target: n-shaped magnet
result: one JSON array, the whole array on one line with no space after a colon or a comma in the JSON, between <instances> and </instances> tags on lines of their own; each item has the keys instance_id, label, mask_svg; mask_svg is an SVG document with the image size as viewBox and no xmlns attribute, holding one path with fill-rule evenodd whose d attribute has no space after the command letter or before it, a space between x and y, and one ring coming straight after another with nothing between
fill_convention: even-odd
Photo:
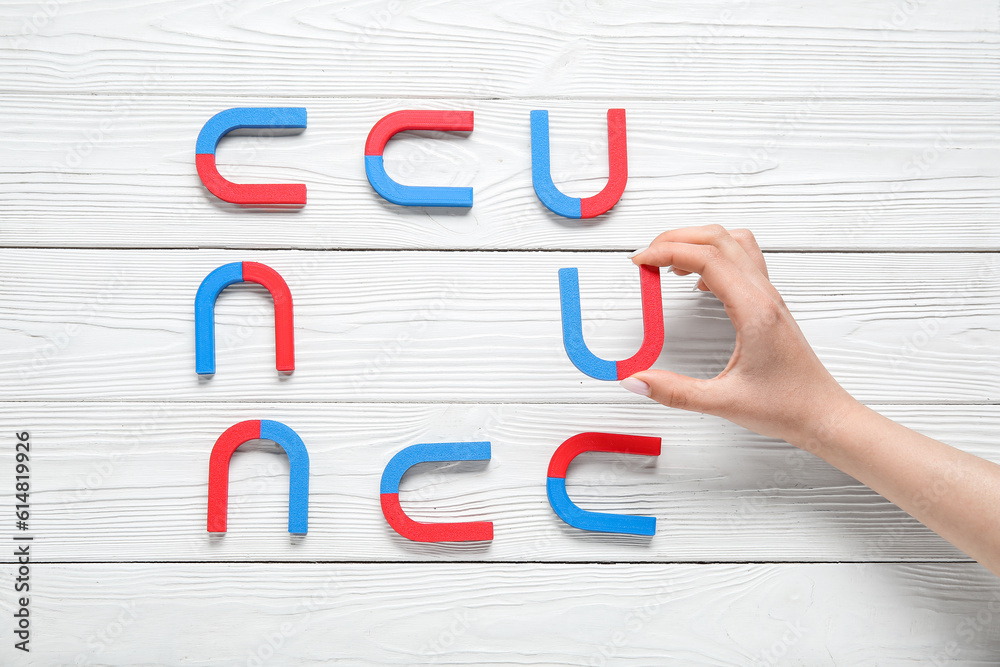
<instances>
[{"instance_id":1,"label":"n-shaped magnet","mask_svg":"<svg viewBox=\"0 0 1000 667\"><path fill-rule=\"evenodd\" d=\"M207 530L213 533L225 533L227 528L228 490L230 460L237 448L246 442L256 439L269 439L282 447L288 458L290 467L288 533L305 534L308 528L309 459L305 444L293 430L282 423L268 420L250 420L233 425L218 438L211 453L209 468L209 480Z\"/></svg>"},{"instance_id":2,"label":"n-shaped magnet","mask_svg":"<svg viewBox=\"0 0 1000 667\"><path fill-rule=\"evenodd\" d=\"M605 187L597 194L586 198L570 197L562 193L555 185L551 177L548 110L534 110L530 111L532 175L533 186L539 200L552 212L567 218L591 218L601 215L609 210L620 200L628 180L627 144L624 109L609 109L607 113L608 138L609 177Z\"/></svg>"},{"instance_id":3,"label":"n-shaped magnet","mask_svg":"<svg viewBox=\"0 0 1000 667\"><path fill-rule=\"evenodd\" d=\"M588 349L583 334L578 270L574 268L563 268L559 270L561 313L564 346L571 361L579 370L594 378L604 380L620 380L652 366L661 353L664 341L664 331L659 267L641 265L639 268L644 332L642 345L637 353L628 359L620 361L612 361L599 358Z\"/></svg>"},{"instance_id":4,"label":"n-shaped magnet","mask_svg":"<svg viewBox=\"0 0 1000 667\"><path fill-rule=\"evenodd\" d=\"M488 541L493 539L493 522L432 523L417 522L409 518L401 508L399 500L399 482L406 470L421 462L441 462L491 460L491 446L489 442L466 442L459 443L416 444L405 448L392 457L383 472L380 488L380 496L383 513L390 526L402 536L413 541L424 542L469 541Z\"/></svg>"},{"instance_id":5,"label":"n-shaped magnet","mask_svg":"<svg viewBox=\"0 0 1000 667\"><path fill-rule=\"evenodd\" d=\"M597 532L618 533L650 536L655 534L656 517L623 515L619 514L594 512L581 509L569 499L566 489L566 472L571 461L581 453L591 451L613 452L652 456L659 456L661 449L661 438L601 433L583 433L570 438L557 448L550 461L547 478L547 494L552 509L564 522L579 529Z\"/></svg>"},{"instance_id":6,"label":"n-shaped magnet","mask_svg":"<svg viewBox=\"0 0 1000 667\"><path fill-rule=\"evenodd\" d=\"M266 265L254 262L235 262L221 266L209 273L199 286L195 300L196 372L201 375L215 374L215 341L214 308L218 296L228 286L238 282L252 282L264 286L271 294L274 304L276 367L280 372L292 372L294 368L294 332L292 299L289 288L279 273Z\"/></svg>"},{"instance_id":7,"label":"n-shaped magnet","mask_svg":"<svg viewBox=\"0 0 1000 667\"><path fill-rule=\"evenodd\" d=\"M199 176L208 190L221 200L247 207L276 207L287 208L300 207L306 205L307 191L305 184L237 184L227 180L219 173L216 164L216 149L221 138L230 132L240 129L306 129L307 117L306 108L265 107L261 108L232 108L218 113L206 122L198 136L196 146L196 165Z\"/></svg>"},{"instance_id":8,"label":"n-shaped magnet","mask_svg":"<svg viewBox=\"0 0 1000 667\"><path fill-rule=\"evenodd\" d=\"M469 187L436 187L403 185L390 178L384 169L383 156L384 148L390 138L399 132L413 130L462 131L473 131L475 114L471 111L429 110L404 110L391 113L379 120L372 128L367 139L365 149L365 166L367 177L373 189L382 197L392 203L405 206L451 207L471 207L473 203L473 189Z\"/></svg>"}]
</instances>

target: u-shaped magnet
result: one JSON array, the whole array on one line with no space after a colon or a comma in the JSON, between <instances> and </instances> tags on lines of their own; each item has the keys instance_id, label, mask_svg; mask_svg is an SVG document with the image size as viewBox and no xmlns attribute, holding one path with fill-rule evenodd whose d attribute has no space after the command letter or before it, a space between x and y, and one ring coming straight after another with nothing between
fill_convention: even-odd
<instances>
[{"instance_id":1,"label":"u-shaped magnet","mask_svg":"<svg viewBox=\"0 0 1000 667\"><path fill-rule=\"evenodd\" d=\"M305 184L238 184L225 179L216 168L216 152L219 141L229 132L240 129L306 129L307 115L305 108L264 107L260 108L231 108L218 113L206 122L199 134L196 144L196 167L201 181L212 194L224 201L247 207L280 207L284 208L301 207L306 204L307 190Z\"/></svg>"},{"instance_id":2,"label":"u-shaped magnet","mask_svg":"<svg viewBox=\"0 0 1000 667\"><path fill-rule=\"evenodd\" d=\"M294 331L292 298L287 284L277 271L263 264L252 262L234 262L219 267L208 274L199 286L195 299L196 371L199 375L210 375L215 373L215 341L214 308L219 294L228 286L238 282L252 282L264 286L271 294L274 304L276 367L280 372L292 372L294 368Z\"/></svg>"},{"instance_id":3,"label":"u-shaped magnet","mask_svg":"<svg viewBox=\"0 0 1000 667\"><path fill-rule=\"evenodd\" d=\"M550 505L556 514L569 525L584 530L611 533L619 533L650 536L655 534L656 517L626 515L588 511L580 508L569 499L566 489L566 472L571 461L581 453L591 451L613 452L652 456L659 456L661 448L661 438L601 433L583 433L570 438L557 448L550 461L547 478L547 493Z\"/></svg>"},{"instance_id":4,"label":"u-shaped magnet","mask_svg":"<svg viewBox=\"0 0 1000 667\"><path fill-rule=\"evenodd\" d=\"M419 444L407 447L394 455L384 469L380 486L380 497L383 513L388 523L396 532L410 540L421 542L467 541L488 541L493 539L493 522L426 523L414 521L402 510L399 500L399 482L406 470L420 462L472 461L491 459L491 446L489 442L464 442L456 443Z\"/></svg>"},{"instance_id":5,"label":"u-shaped magnet","mask_svg":"<svg viewBox=\"0 0 1000 667\"><path fill-rule=\"evenodd\" d=\"M609 109L607 113L608 137L609 177L604 188L597 194L586 198L570 197L562 193L555 185L551 177L548 110L534 110L530 111L532 174L533 186L539 200L552 212L567 218L591 218L601 215L611 209L620 199L627 184L628 176L627 142L624 109Z\"/></svg>"},{"instance_id":6,"label":"u-shaped magnet","mask_svg":"<svg viewBox=\"0 0 1000 667\"><path fill-rule=\"evenodd\" d=\"M453 110L403 110L388 114L377 122L372 128L367 139L365 149L365 167L367 177L373 189L386 200L397 205L439 207L471 207L473 203L473 189L469 187L438 187L402 185L389 177L385 170L383 156L385 146L391 137L400 132L412 130L472 131L474 126L474 112Z\"/></svg>"},{"instance_id":7,"label":"u-shaped magnet","mask_svg":"<svg viewBox=\"0 0 1000 667\"><path fill-rule=\"evenodd\" d=\"M620 380L652 366L661 353L664 341L664 332L659 267L640 265L640 278L644 334L642 344L638 352L627 360L612 361L599 358L589 350L583 336L578 270L574 268L563 268L559 270L561 313L564 346L570 359L577 368L589 376L603 380Z\"/></svg>"},{"instance_id":8,"label":"u-shaped magnet","mask_svg":"<svg viewBox=\"0 0 1000 667\"><path fill-rule=\"evenodd\" d=\"M229 470L232 455L243 443L256 439L269 439L282 447L288 458L290 467L288 533L305 534L308 528L309 459L304 442L292 429L282 423L269 420L252 420L238 423L227 429L217 440L212 450L209 467L208 511L207 532L227 533L227 522Z\"/></svg>"}]
</instances>

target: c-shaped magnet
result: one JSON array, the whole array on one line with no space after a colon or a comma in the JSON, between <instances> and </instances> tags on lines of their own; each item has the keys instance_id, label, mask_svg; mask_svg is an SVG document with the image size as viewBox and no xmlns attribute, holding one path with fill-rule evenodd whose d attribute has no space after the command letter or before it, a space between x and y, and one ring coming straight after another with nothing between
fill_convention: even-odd
<instances>
[{"instance_id":1,"label":"c-shaped magnet","mask_svg":"<svg viewBox=\"0 0 1000 667\"><path fill-rule=\"evenodd\" d=\"M409 206L450 207L471 207L473 203L473 189L469 187L435 187L402 185L390 178L384 169L383 152L387 141L397 133L410 130L472 131L474 126L474 112L451 110L404 110L391 113L379 120L372 128L367 139L365 149L365 166L367 177L373 189L384 198L393 204Z\"/></svg>"},{"instance_id":2,"label":"c-shaped magnet","mask_svg":"<svg viewBox=\"0 0 1000 667\"><path fill-rule=\"evenodd\" d=\"M530 111L532 172L533 187L539 200L552 212L568 218L592 218L607 212L620 200L628 179L627 145L624 109L609 109L607 113L608 138L609 177L605 187L596 195L586 198L570 197L562 193L553 183L550 166L548 110L534 110Z\"/></svg>"},{"instance_id":3,"label":"c-shaped magnet","mask_svg":"<svg viewBox=\"0 0 1000 667\"><path fill-rule=\"evenodd\" d=\"M399 500L399 482L404 473L412 466L422 462L439 462L489 460L491 456L491 446L489 442L420 444L409 446L394 455L385 468L381 479L380 496L383 513L388 523L397 533L410 540L421 542L467 541L488 541L493 539L493 522L425 523L411 520L401 508Z\"/></svg>"},{"instance_id":4,"label":"c-shaped magnet","mask_svg":"<svg viewBox=\"0 0 1000 667\"><path fill-rule=\"evenodd\" d=\"M268 420L252 420L238 423L227 429L216 441L211 454L209 468L208 510L207 531L215 533L225 533L227 529L229 467L232 455L238 447L248 441L261 438L274 441L286 452L290 466L288 532L296 534L307 534L308 522L309 459L304 443L294 431L282 423Z\"/></svg>"},{"instance_id":5,"label":"c-shaped magnet","mask_svg":"<svg viewBox=\"0 0 1000 667\"><path fill-rule=\"evenodd\" d=\"M591 352L584 341L583 332L578 272L577 268L563 268L559 270L561 313L564 346L570 359L577 368L589 376L603 380L620 380L652 366L661 353L664 341L661 287L658 267L640 265L640 278L644 333L642 344L638 352L627 360L613 361L601 359Z\"/></svg>"},{"instance_id":6,"label":"c-shaped magnet","mask_svg":"<svg viewBox=\"0 0 1000 667\"><path fill-rule=\"evenodd\" d=\"M222 177L216 166L216 149L221 138L230 132L239 129L306 129L307 117L306 108L265 107L261 108L232 108L218 113L206 122L199 134L196 145L196 167L201 180L208 190L221 200L249 207L276 207L287 208L300 207L306 205L307 191L305 184L236 184Z\"/></svg>"},{"instance_id":7,"label":"c-shaped magnet","mask_svg":"<svg viewBox=\"0 0 1000 667\"><path fill-rule=\"evenodd\" d=\"M566 474L569 463L579 454L590 451L614 452L652 456L659 456L661 449L661 438L601 433L583 433L570 438L557 448L550 461L547 479L547 494L551 507L560 518L571 526L588 531L654 536L656 523L655 517L635 516L587 511L580 508L570 500L566 491Z\"/></svg>"},{"instance_id":8,"label":"c-shaped magnet","mask_svg":"<svg viewBox=\"0 0 1000 667\"><path fill-rule=\"evenodd\" d=\"M263 264L252 262L235 262L221 266L209 273L199 286L195 301L196 372L201 375L215 374L215 345L214 308L217 297L229 285L239 282L252 282L264 286L271 294L274 304L276 367L280 372L292 372L294 368L294 334L292 298L288 286L278 272Z\"/></svg>"}]
</instances>

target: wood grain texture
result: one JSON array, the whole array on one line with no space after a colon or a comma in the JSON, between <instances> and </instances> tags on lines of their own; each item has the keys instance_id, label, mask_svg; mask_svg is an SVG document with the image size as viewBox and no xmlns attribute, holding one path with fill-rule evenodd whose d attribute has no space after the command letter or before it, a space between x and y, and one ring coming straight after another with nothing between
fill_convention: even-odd
<instances>
[{"instance_id":1,"label":"wood grain texture","mask_svg":"<svg viewBox=\"0 0 1000 667\"><path fill-rule=\"evenodd\" d=\"M32 609L37 627L31 654L15 656L19 665L98 665L116 667L210 664L224 667L263 664L279 666L328 665L651 665L672 664L744 667L751 665L867 666L944 664L973 667L993 666L1000 646L995 624L1000 610L1000 582L976 564L898 565L498 565L446 564L400 565L166 564L37 565ZM0 607L8 618L13 610L5 598ZM11 566L0 566L3 578L11 578ZM0 656L14 651L5 641Z\"/></svg>"},{"instance_id":2,"label":"wood grain texture","mask_svg":"<svg viewBox=\"0 0 1000 667\"><path fill-rule=\"evenodd\" d=\"M103 96L9 96L4 103L9 115L23 119L15 132L1 133L0 198L4 207L0 246L115 247L589 249L634 250L667 228L713 223L753 229L766 250L1000 250L1000 134L998 101L841 101L820 95L792 101L627 102L609 97L584 102L542 99L508 101L482 100L181 97L136 94ZM236 137L224 140L217 154L221 172L236 182L306 182L310 202L299 212L255 211L228 206L207 193L195 173L193 146L203 122L223 108L255 105L306 106L309 116L307 131L294 137ZM362 155L365 138L374 122L390 111L408 108L474 109L477 128L466 137L406 134L391 141L385 155L389 172L402 182L419 185L470 185L476 190L471 211L399 207L377 197L365 178ZM630 179L623 199L608 215L586 221L564 219L547 211L533 193L530 174L529 111L534 108L550 109L554 179L568 195L586 196L601 190L607 177L605 109L627 107Z\"/></svg>"},{"instance_id":3,"label":"wood grain texture","mask_svg":"<svg viewBox=\"0 0 1000 667\"><path fill-rule=\"evenodd\" d=\"M709 223L753 228L766 250L775 281L822 358L851 391L893 419L973 453L1000 462L1000 231L1000 14L995 0L682 0L678 2L386 0L161 0L0 0L0 368L0 433L32 431L32 653L12 650L14 554L0 555L0 664L7 665L636 665L996 665L1000 649L999 580L873 492L809 455L713 418L668 410L576 372L561 347L556 269L579 266L587 342L602 357L628 357L641 340L637 272L622 256L666 228ZM236 181L306 182L310 205L296 213L234 210L208 196L194 172L193 147L200 125L219 109L249 106L307 106L310 126L299 136L227 138L218 150L222 173ZM255 417L283 421L301 434L312 457L311 526L304 539L286 533L288 462L267 442L250 443L233 457L229 534L211 539L205 531L208 456L214 439L230 424ZM246 259L281 270L295 297L299 370L284 379L275 373L270 298L258 287L234 286L218 302L219 376L200 382L194 372L193 296L203 276L221 263ZM384 524L376 496L382 467L402 446L422 442L489 439L495 456L487 465L423 465L402 480L403 505L419 520L492 519L498 537L488 546L407 543ZM408 210L382 202L366 183L360 155L374 120L404 108L473 109L477 128L467 136L402 135L386 151L389 173L405 183L475 187L472 211ZM648 540L576 532L553 516L544 494L545 463L562 439L586 429L664 437L660 458L587 454L570 468L569 494L585 508L658 516L658 535ZM568 195L592 195L607 178L604 111L627 108L631 181L612 214L585 223L546 213L531 191L528 110L551 109L554 179ZM733 330L715 299L689 291L692 279L664 278L666 350L657 365L707 378L725 366ZM0 445L0 476L13 468L11 447ZM12 545L13 520L0 525L0 537Z\"/></svg>"},{"instance_id":4,"label":"wood grain texture","mask_svg":"<svg viewBox=\"0 0 1000 667\"><path fill-rule=\"evenodd\" d=\"M615 384L588 378L571 365L562 346L557 270L579 266L586 339L594 353L612 359L628 358L642 338L637 268L618 253L185 251L12 250L0 251L0 280L7 288L0 298L0 370L17 381L0 386L1 400L172 400L536 402L643 402ZM990 254L772 254L772 278L822 359L849 390L866 402L995 402L1000 394L1000 364L994 351L1000 346L1000 257ZM218 374L202 380L194 372L193 294L206 274L224 262L260 260L283 274L295 301L297 369L290 378L275 372L271 297L259 286L235 285L222 294L216 308ZM664 290L666 345L657 366L700 377L712 377L725 367L733 344L732 327L715 297L691 291L694 279L668 276Z\"/></svg>"},{"instance_id":5,"label":"wood grain texture","mask_svg":"<svg viewBox=\"0 0 1000 667\"><path fill-rule=\"evenodd\" d=\"M45 561L423 561L867 561L961 559L965 556L875 493L808 453L749 432L719 419L664 408L658 405L574 405L147 403L8 403L0 405L0 430L31 432L34 558ZM229 533L211 537L206 531L208 460L215 439L234 422L261 418L280 421L298 432L308 449L311 465L309 535L293 538L287 533L288 461L274 444L259 442L246 445L235 453L230 472ZM415 519L425 521L493 520L496 535L492 543L419 544L396 535L385 522L379 506L379 481L386 463L400 449L420 442L491 441L494 458L487 464L426 464L403 477L401 504ZM568 437L587 430L662 437L664 451L657 457L587 453L572 464L568 479L569 494L583 508L658 517L657 533L652 539L590 533L565 526L551 511L545 495L546 468L553 451ZM885 406L880 411L919 431L1000 463L1000 406ZM0 452L0 469L13 469L13 450ZM0 562L15 560L8 552Z\"/></svg>"},{"instance_id":6,"label":"wood grain texture","mask_svg":"<svg viewBox=\"0 0 1000 667\"><path fill-rule=\"evenodd\" d=\"M480 97L614 97L652 99L805 97L820 85L832 96L855 98L985 98L997 96L997 15L995 2L987 0L928 0L914 4L887 0L830 4L821 2L683 2L593 3L578 1L470 3L434 0L403 2L371 0L330 5L305 1L274 3L263 0L176 0L151 6L102 0L71 4L6 2L8 46L13 56L2 62L3 92L82 93L129 92L148 85L153 73L162 77L155 87L158 94L383 96Z\"/></svg>"}]
</instances>

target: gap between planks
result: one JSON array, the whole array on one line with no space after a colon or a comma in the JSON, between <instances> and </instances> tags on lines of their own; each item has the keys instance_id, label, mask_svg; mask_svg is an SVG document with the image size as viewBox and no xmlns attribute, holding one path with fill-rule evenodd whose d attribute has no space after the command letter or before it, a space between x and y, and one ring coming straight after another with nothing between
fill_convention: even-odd
<instances>
[{"instance_id":1,"label":"gap between planks","mask_svg":"<svg viewBox=\"0 0 1000 667\"><path fill-rule=\"evenodd\" d=\"M873 560L841 559L835 561L805 560L776 560L772 559L748 560L598 560L591 561L495 560L331 560L306 559L302 560L153 560L85 560L51 561L33 560L32 565L111 565L146 564L189 565L206 564L210 565L229 564L306 565L370 565L374 566L389 565L509 565L574 566L597 565L617 566L624 565L680 565L684 566L741 565L860 565L883 564L928 565L954 564L961 565L977 565L976 561L969 559L878 559Z\"/></svg>"}]
</instances>

